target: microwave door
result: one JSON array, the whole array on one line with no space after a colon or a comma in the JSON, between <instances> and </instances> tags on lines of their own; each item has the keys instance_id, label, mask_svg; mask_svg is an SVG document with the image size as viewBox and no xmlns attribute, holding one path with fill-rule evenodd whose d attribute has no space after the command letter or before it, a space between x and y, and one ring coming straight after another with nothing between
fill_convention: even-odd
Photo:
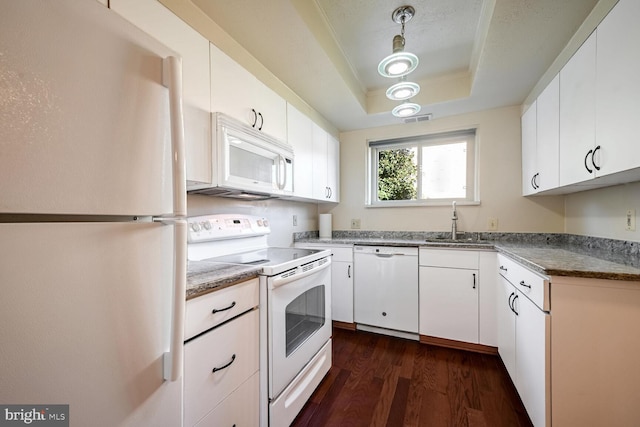
<instances>
[{"instance_id":1,"label":"microwave door","mask_svg":"<svg viewBox=\"0 0 640 427\"><path fill-rule=\"evenodd\" d=\"M236 188L252 191L262 191L270 193L278 188L278 183L279 155L245 139L240 139L228 134L226 139L225 168L225 185Z\"/></svg>"}]
</instances>

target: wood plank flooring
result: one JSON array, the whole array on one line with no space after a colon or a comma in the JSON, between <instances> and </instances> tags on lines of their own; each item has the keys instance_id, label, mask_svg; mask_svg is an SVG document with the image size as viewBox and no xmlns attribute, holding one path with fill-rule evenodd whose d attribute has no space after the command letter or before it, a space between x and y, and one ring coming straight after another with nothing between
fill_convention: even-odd
<instances>
[{"instance_id":1,"label":"wood plank flooring","mask_svg":"<svg viewBox=\"0 0 640 427\"><path fill-rule=\"evenodd\" d=\"M333 366L291 426L334 426L338 427L365 426L425 426L512 427L532 425L500 359L496 356L426 345L413 341L360 331L353 331L333 328Z\"/></svg>"}]
</instances>

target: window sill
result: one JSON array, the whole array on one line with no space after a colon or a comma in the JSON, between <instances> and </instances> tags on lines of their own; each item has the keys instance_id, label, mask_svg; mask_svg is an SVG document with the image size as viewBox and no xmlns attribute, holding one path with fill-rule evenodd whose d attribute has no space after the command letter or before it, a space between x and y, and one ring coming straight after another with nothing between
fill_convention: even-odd
<instances>
[{"instance_id":1,"label":"window sill","mask_svg":"<svg viewBox=\"0 0 640 427\"><path fill-rule=\"evenodd\" d=\"M451 206L453 201L394 201L392 202L388 202L371 204L369 203L365 204L365 208L386 208L409 207L434 207ZM478 206L482 203L479 201L468 201L456 200L456 206Z\"/></svg>"}]
</instances>

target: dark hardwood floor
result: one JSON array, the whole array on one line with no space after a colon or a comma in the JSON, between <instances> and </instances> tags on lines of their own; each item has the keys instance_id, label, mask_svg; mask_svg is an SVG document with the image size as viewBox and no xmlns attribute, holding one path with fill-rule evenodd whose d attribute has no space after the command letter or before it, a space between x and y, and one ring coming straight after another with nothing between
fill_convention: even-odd
<instances>
[{"instance_id":1,"label":"dark hardwood floor","mask_svg":"<svg viewBox=\"0 0 640 427\"><path fill-rule=\"evenodd\" d=\"M532 425L516 392L498 356L475 353L423 344L413 341L365 332L333 328L333 366L291 426L392 426L426 426L511 427Z\"/></svg>"}]
</instances>

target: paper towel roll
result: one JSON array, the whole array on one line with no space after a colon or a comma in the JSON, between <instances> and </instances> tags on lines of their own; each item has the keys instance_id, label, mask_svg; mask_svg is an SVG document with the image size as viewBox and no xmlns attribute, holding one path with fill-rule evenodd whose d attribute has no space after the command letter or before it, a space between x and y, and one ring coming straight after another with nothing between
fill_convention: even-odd
<instances>
[{"instance_id":1,"label":"paper towel roll","mask_svg":"<svg viewBox=\"0 0 640 427\"><path fill-rule=\"evenodd\" d=\"M332 238L332 214L319 214L319 236L322 240L322 238Z\"/></svg>"}]
</instances>

